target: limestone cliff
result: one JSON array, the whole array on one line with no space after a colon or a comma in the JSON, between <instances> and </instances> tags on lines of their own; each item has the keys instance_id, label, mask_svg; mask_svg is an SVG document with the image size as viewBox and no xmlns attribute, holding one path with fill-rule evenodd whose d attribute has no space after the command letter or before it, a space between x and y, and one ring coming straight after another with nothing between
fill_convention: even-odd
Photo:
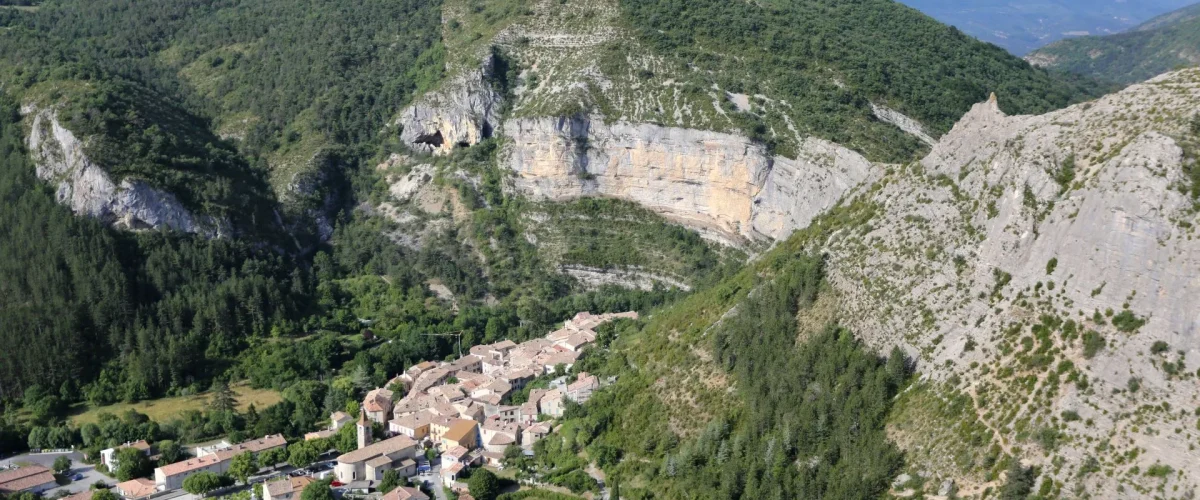
<instances>
[{"instance_id":1,"label":"limestone cliff","mask_svg":"<svg viewBox=\"0 0 1200 500\"><path fill-rule=\"evenodd\" d=\"M159 190L138 179L113 180L109 173L88 158L84 150L85 143L62 125L53 109L39 110L28 108L28 112L33 115L31 131L27 141L27 146L36 165L36 173L39 178L55 186L57 200L79 214L96 218L119 229L134 230L166 228L213 237L218 237L228 233L228 223L208 217L198 217L185 208L172 194Z\"/></svg>"},{"instance_id":2,"label":"limestone cliff","mask_svg":"<svg viewBox=\"0 0 1200 500\"><path fill-rule=\"evenodd\" d=\"M600 118L577 117L516 119L505 122L502 133L508 140L501 162L515 173L514 186L518 191L538 199L562 200L585 196L605 196L634 201L669 218L730 242L784 237L836 203L846 191L865 181L872 170L870 163L852 151L814 138L805 141L798 160L768 154L765 148L739 135L627 122L604 123Z\"/></svg>"},{"instance_id":3,"label":"limestone cliff","mask_svg":"<svg viewBox=\"0 0 1200 500\"><path fill-rule=\"evenodd\" d=\"M427 93L416 102L403 110L394 125L401 127L401 140L415 150L437 154L445 154L460 146L470 146L492 136L498 125L498 114L503 98L492 86L489 80L494 69L494 59L486 56L481 68L467 71L447 82L440 90Z\"/></svg>"},{"instance_id":4,"label":"limestone cliff","mask_svg":"<svg viewBox=\"0 0 1200 500\"><path fill-rule=\"evenodd\" d=\"M1183 141L1192 133L1186 127L1200 105L1200 70L1170 74L1099 100L1040 116L1005 116L993 100L975 106L919 165L896 169L846 202L874 215L864 227L838 232L827 242L833 286L843 295L841 320L876 346L905 345L919 360L921 373L947 391L967 396L975 408L966 421L983 426L1003 450L1044 466L1043 473L1067 485L1062 496L1116 497L1148 492L1162 484L1181 492L1196 489L1200 460L1190 451L1200 439L1192 411L1200 401L1200 387L1195 383L1200 345L1200 245L1196 238L1196 202L1185 191ZM963 492L978 494L986 484L979 473L978 445L951 446L954 437L903 436L910 445L910 460L943 476L976 477ZM1153 477L1137 473L1156 467ZM940 422L949 430L960 422Z\"/></svg>"}]
</instances>

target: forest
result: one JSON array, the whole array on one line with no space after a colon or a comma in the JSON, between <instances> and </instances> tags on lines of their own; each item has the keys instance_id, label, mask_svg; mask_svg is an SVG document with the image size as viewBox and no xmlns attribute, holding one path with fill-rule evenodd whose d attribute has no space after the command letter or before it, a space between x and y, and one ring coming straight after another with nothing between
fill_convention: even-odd
<instances>
[{"instance_id":1,"label":"forest","mask_svg":"<svg viewBox=\"0 0 1200 500\"><path fill-rule=\"evenodd\" d=\"M909 383L912 368L905 354L896 348L884 359L869 351L847 330L831 325L816 331L802 331L795 317L814 303L823 286L824 264L822 256L801 253L771 256L778 267L767 266L768 280L736 303L736 311L708 332L714 360L736 383L736 405L708 417L697 432L681 435L666 427L670 412L651 394L654 375L631 365L633 344L648 348L646 335L655 335L649 325L628 322L610 325L602 336L613 348L592 352L572 370L616 376L619 382L581 406L568 406L557 437L538 442L534 458L514 461L525 474L540 473L543 478L579 493L594 487L581 469L587 465L581 453L607 471L610 485L619 481L623 498L876 498L885 491L904 463L902 454L886 438L883 427L893 397ZM677 307L686 310L701 297L693 296Z\"/></svg>"},{"instance_id":2,"label":"forest","mask_svg":"<svg viewBox=\"0 0 1200 500\"><path fill-rule=\"evenodd\" d=\"M820 136L846 135L844 116L869 114L868 101L886 104L926 124L937 136L946 131L974 104L985 100L995 91L1005 112L1017 114L1041 113L1097 95L1101 88L1082 78L1074 82L1033 67L999 47L982 42L891 0L842 1L824 0L775 0L764 2L726 2L718 0L620 0L625 17L642 38L659 51L677 56L719 76L719 84L733 92L757 93L753 85L768 86L786 96L789 104L824 118L809 123ZM750 71L759 76L753 83L742 83L740 77Z\"/></svg>"}]
</instances>

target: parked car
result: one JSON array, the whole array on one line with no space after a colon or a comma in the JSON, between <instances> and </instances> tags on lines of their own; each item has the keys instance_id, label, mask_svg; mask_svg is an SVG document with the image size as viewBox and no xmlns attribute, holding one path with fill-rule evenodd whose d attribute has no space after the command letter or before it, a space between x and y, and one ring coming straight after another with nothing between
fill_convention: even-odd
<instances>
[{"instance_id":1,"label":"parked car","mask_svg":"<svg viewBox=\"0 0 1200 500\"><path fill-rule=\"evenodd\" d=\"M80 473L76 473L69 478L73 481L80 481L84 479L84 475Z\"/></svg>"}]
</instances>

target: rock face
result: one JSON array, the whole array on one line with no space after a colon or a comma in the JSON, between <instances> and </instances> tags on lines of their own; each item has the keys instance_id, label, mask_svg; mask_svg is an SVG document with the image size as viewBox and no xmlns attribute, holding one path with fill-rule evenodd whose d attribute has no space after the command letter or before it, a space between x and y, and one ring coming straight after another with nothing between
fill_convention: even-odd
<instances>
[{"instance_id":1,"label":"rock face","mask_svg":"<svg viewBox=\"0 0 1200 500\"><path fill-rule=\"evenodd\" d=\"M447 154L456 147L473 145L492 136L498 125L498 112L503 98L489 82L494 66L493 58L487 57L480 69L463 73L443 86L441 90L427 93L415 103L403 110L395 124L402 128L401 137L403 142L418 151L440 154Z\"/></svg>"},{"instance_id":2,"label":"rock face","mask_svg":"<svg viewBox=\"0 0 1200 500\"><path fill-rule=\"evenodd\" d=\"M172 194L161 191L140 180L125 178L116 183L106 171L94 163L85 155L83 142L61 125L54 110L48 109L39 111L28 109L34 115L27 145L36 166L36 173L39 178L56 186L56 198L58 202L71 208L75 213L96 218L119 229L132 230L156 229L162 227L216 238L227 232L226 224L208 217L197 217L180 204Z\"/></svg>"},{"instance_id":3,"label":"rock face","mask_svg":"<svg viewBox=\"0 0 1200 500\"><path fill-rule=\"evenodd\" d=\"M1098 100L1040 116L1005 116L994 99L976 105L918 164L878 166L835 144L806 138L797 159L769 156L763 148L738 135L578 117L513 119L505 123L502 163L515 173L514 189L538 199L561 200L587 196L608 196L634 201L669 218L730 240L782 239L840 203L848 210L866 210L860 226L834 232L822 245L830 257L830 282L842 299L839 319L881 352L899 344L912 353L925 380L976 405L962 417L985 429L1001 450L1043 467L1044 475L1100 497L1122 496L1121 482L1152 492L1161 479L1125 473L1131 467L1200 471L1200 460L1188 450L1200 441L1192 410L1200 404L1200 387L1193 382L1200 366L1200 225L1196 202L1186 192L1184 138L1196 134L1187 128L1200 105L1200 70L1171 74ZM915 466L931 468L966 494L980 494L985 481L977 468L945 469L937 457L910 449ZM1166 487L1187 491L1200 486L1194 474L1168 475ZM1103 337L1103 347L1085 356L1084 331ZM954 455L988 448L966 443Z\"/></svg>"},{"instance_id":4,"label":"rock face","mask_svg":"<svg viewBox=\"0 0 1200 500\"><path fill-rule=\"evenodd\" d=\"M536 199L563 200L586 196L606 196L634 201L666 217L729 241L784 237L836 203L847 190L863 182L872 170L869 162L849 150L824 141L808 140L801 157L795 160L769 155L763 147L744 137L724 133L619 122L607 124L597 118L577 117L518 119L504 122L504 136L509 139L501 162L516 173L515 189Z\"/></svg>"},{"instance_id":5,"label":"rock face","mask_svg":"<svg viewBox=\"0 0 1200 500\"><path fill-rule=\"evenodd\" d=\"M850 195L875 214L861 229L837 232L824 244L830 256L831 282L844 298L841 320L880 350L901 344L917 357L923 377L969 398L977 414L969 417L994 433L994 443L1030 462L1044 465L1045 474L1099 498L1126 497L1117 486L1149 492L1163 483L1159 478L1125 473L1130 467L1166 466L1183 474L1167 476L1165 488L1186 491L1196 488L1200 460L1188 450L1200 440L1192 410L1200 403L1200 388L1193 377L1200 365L1200 247L1196 202L1185 191L1183 140L1195 141L1187 127L1200 105L1200 70L1170 74L1098 100L1039 116L1005 116L993 100L974 106L919 165L896 169L871 187ZM1089 330L1104 339L1103 346L1089 358L1082 337ZM914 465L934 467L938 459L913 452ZM1097 460L1095 474L1083 470L1088 458ZM1054 457L1065 459L1061 467L1049 464Z\"/></svg>"}]
</instances>

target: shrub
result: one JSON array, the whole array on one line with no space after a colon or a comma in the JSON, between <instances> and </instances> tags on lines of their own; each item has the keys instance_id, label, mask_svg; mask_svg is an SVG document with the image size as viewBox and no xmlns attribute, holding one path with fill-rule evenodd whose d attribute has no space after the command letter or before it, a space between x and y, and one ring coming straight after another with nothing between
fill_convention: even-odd
<instances>
[{"instance_id":1,"label":"shrub","mask_svg":"<svg viewBox=\"0 0 1200 500\"><path fill-rule=\"evenodd\" d=\"M1118 330L1127 333L1135 331L1145 324L1146 320L1138 317L1128 310L1123 310L1122 312L1112 317L1112 323Z\"/></svg>"},{"instance_id":2,"label":"shrub","mask_svg":"<svg viewBox=\"0 0 1200 500\"><path fill-rule=\"evenodd\" d=\"M1106 343L1102 335L1094 330L1088 330L1083 336L1083 343L1084 345L1083 354L1085 358L1090 359L1094 357L1099 351L1105 347Z\"/></svg>"},{"instance_id":3,"label":"shrub","mask_svg":"<svg viewBox=\"0 0 1200 500\"><path fill-rule=\"evenodd\" d=\"M1049 275L1053 273L1056 268L1058 263L1057 258L1052 258L1047 262L1046 269L1046 274Z\"/></svg>"},{"instance_id":4,"label":"shrub","mask_svg":"<svg viewBox=\"0 0 1200 500\"><path fill-rule=\"evenodd\" d=\"M1153 343L1150 349L1150 353L1153 355L1159 355L1165 352L1169 351L1170 347L1165 341L1160 340Z\"/></svg>"}]
</instances>

